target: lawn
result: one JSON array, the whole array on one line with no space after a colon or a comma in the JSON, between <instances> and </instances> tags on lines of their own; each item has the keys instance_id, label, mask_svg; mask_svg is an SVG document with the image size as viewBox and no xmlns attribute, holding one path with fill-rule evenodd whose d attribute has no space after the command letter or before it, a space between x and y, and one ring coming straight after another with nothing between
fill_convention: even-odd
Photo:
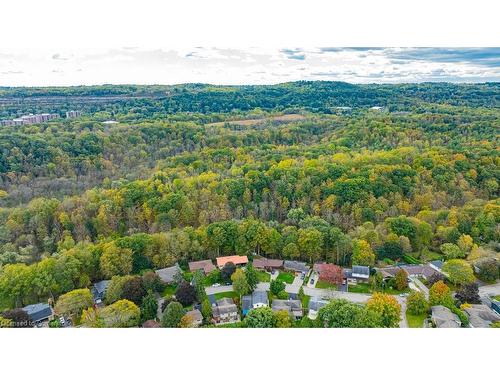
<instances>
[{"instance_id":1,"label":"lawn","mask_svg":"<svg viewBox=\"0 0 500 375\"><path fill-rule=\"evenodd\" d=\"M258 281L261 282L270 282L271 275L269 273L261 271L257 271Z\"/></svg>"},{"instance_id":2,"label":"lawn","mask_svg":"<svg viewBox=\"0 0 500 375\"><path fill-rule=\"evenodd\" d=\"M414 315L410 314L407 310L406 315L407 320L409 328L423 328L423 324L425 319L426 319L427 315L426 313L419 315Z\"/></svg>"},{"instance_id":3,"label":"lawn","mask_svg":"<svg viewBox=\"0 0 500 375\"><path fill-rule=\"evenodd\" d=\"M311 297L307 295L304 295L302 299L301 300L302 304L302 308L304 309L308 309L309 303Z\"/></svg>"},{"instance_id":4,"label":"lawn","mask_svg":"<svg viewBox=\"0 0 500 375\"><path fill-rule=\"evenodd\" d=\"M355 293L363 293L368 294L372 293L372 288L370 284L366 283L358 283L356 284L349 284L348 287L348 292Z\"/></svg>"},{"instance_id":5,"label":"lawn","mask_svg":"<svg viewBox=\"0 0 500 375\"><path fill-rule=\"evenodd\" d=\"M214 294L216 300L218 300L224 298L231 298L233 299L239 296L233 291L229 291L227 292L223 292Z\"/></svg>"},{"instance_id":6,"label":"lawn","mask_svg":"<svg viewBox=\"0 0 500 375\"><path fill-rule=\"evenodd\" d=\"M333 289L337 290L338 288L336 284L333 284L327 281L322 280L318 280L315 286L316 288L323 289Z\"/></svg>"},{"instance_id":7,"label":"lawn","mask_svg":"<svg viewBox=\"0 0 500 375\"><path fill-rule=\"evenodd\" d=\"M293 274L286 272L281 272L280 270L279 276L278 274L277 280L280 281L290 284L292 284L294 280L295 276Z\"/></svg>"},{"instance_id":8,"label":"lawn","mask_svg":"<svg viewBox=\"0 0 500 375\"><path fill-rule=\"evenodd\" d=\"M168 284L170 285L167 285L162 293L162 296L165 297L169 297L175 294L175 293L177 286L172 284Z\"/></svg>"},{"instance_id":9,"label":"lawn","mask_svg":"<svg viewBox=\"0 0 500 375\"><path fill-rule=\"evenodd\" d=\"M500 295L498 295L494 297L495 300L500 301Z\"/></svg>"}]
</instances>

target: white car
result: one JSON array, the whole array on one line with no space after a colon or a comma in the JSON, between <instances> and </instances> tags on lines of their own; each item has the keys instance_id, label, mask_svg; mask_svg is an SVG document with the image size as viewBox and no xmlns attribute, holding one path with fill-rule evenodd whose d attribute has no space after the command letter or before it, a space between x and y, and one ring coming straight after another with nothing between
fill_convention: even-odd
<instances>
[{"instance_id":1,"label":"white car","mask_svg":"<svg viewBox=\"0 0 500 375\"><path fill-rule=\"evenodd\" d=\"M219 287L222 285L220 283L216 283L211 286L213 287Z\"/></svg>"}]
</instances>

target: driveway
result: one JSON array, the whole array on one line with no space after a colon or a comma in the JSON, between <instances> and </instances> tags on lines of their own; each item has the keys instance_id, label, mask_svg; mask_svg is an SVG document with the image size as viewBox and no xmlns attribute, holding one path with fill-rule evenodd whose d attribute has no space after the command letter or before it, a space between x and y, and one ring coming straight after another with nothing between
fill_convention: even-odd
<instances>
[{"instance_id":1,"label":"driveway","mask_svg":"<svg viewBox=\"0 0 500 375\"><path fill-rule=\"evenodd\" d=\"M429 289L416 277L410 277L411 281L424 293L427 298L429 295Z\"/></svg>"},{"instance_id":2,"label":"driveway","mask_svg":"<svg viewBox=\"0 0 500 375\"><path fill-rule=\"evenodd\" d=\"M295 276L294 280L292 284L285 284L285 290L287 293L298 294L301 286L302 286L303 282L303 279L299 276Z\"/></svg>"},{"instance_id":3,"label":"driveway","mask_svg":"<svg viewBox=\"0 0 500 375\"><path fill-rule=\"evenodd\" d=\"M206 287L205 290L208 296L209 295L210 295L218 293L233 291L233 289L232 285L222 285L216 287L212 286Z\"/></svg>"},{"instance_id":4,"label":"driveway","mask_svg":"<svg viewBox=\"0 0 500 375\"><path fill-rule=\"evenodd\" d=\"M278 276L279 274L279 270L277 270L273 273L275 274L271 273L271 280L275 280Z\"/></svg>"},{"instance_id":5,"label":"driveway","mask_svg":"<svg viewBox=\"0 0 500 375\"><path fill-rule=\"evenodd\" d=\"M307 287L314 288L317 282L318 282L319 276L317 272L316 271L312 271L308 282Z\"/></svg>"}]
</instances>

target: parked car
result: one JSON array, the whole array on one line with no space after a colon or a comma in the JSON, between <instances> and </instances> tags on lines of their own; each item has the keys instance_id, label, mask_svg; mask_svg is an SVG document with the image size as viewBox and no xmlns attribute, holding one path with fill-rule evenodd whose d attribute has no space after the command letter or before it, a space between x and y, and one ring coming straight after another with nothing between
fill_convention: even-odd
<instances>
[{"instance_id":1,"label":"parked car","mask_svg":"<svg viewBox=\"0 0 500 375\"><path fill-rule=\"evenodd\" d=\"M216 283L211 286L213 287L219 287L222 285L220 283Z\"/></svg>"},{"instance_id":2,"label":"parked car","mask_svg":"<svg viewBox=\"0 0 500 375\"><path fill-rule=\"evenodd\" d=\"M310 279L310 284L314 284L315 280L314 279Z\"/></svg>"}]
</instances>

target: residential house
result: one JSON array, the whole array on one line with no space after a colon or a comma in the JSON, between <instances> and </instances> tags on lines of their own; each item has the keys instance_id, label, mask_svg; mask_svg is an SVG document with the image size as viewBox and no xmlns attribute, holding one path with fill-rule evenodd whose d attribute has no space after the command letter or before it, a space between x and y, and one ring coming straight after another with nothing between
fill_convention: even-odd
<instances>
[{"instance_id":1,"label":"residential house","mask_svg":"<svg viewBox=\"0 0 500 375\"><path fill-rule=\"evenodd\" d=\"M201 313L198 309L194 309L187 312L186 312L185 316L189 317L191 320L191 327L194 328L199 327L203 322L203 317Z\"/></svg>"},{"instance_id":2,"label":"residential house","mask_svg":"<svg viewBox=\"0 0 500 375\"><path fill-rule=\"evenodd\" d=\"M215 295L211 294L212 295L207 295L207 297L211 305L211 306L215 306L216 304L216 299Z\"/></svg>"},{"instance_id":3,"label":"residential house","mask_svg":"<svg viewBox=\"0 0 500 375\"><path fill-rule=\"evenodd\" d=\"M155 271L162 281L169 284L175 282L178 275L182 276L182 271L179 265L177 263L173 266L161 269Z\"/></svg>"},{"instance_id":4,"label":"residential house","mask_svg":"<svg viewBox=\"0 0 500 375\"><path fill-rule=\"evenodd\" d=\"M297 320L302 318L303 314L302 304L300 300L288 300L274 299L272 302L272 310L276 312L279 311L287 311L291 317Z\"/></svg>"},{"instance_id":5,"label":"residential house","mask_svg":"<svg viewBox=\"0 0 500 375\"><path fill-rule=\"evenodd\" d=\"M401 266L396 266L376 269L384 275L384 279L394 277L398 271L402 269L406 271L409 277L421 277L427 279L433 275L441 273L434 268L429 265L399 265Z\"/></svg>"},{"instance_id":6,"label":"residential house","mask_svg":"<svg viewBox=\"0 0 500 375\"><path fill-rule=\"evenodd\" d=\"M292 271L296 273L302 273L306 274L309 272L310 268L305 262L294 261L290 260L285 260L284 263L284 269L290 271Z\"/></svg>"},{"instance_id":7,"label":"residential house","mask_svg":"<svg viewBox=\"0 0 500 375\"><path fill-rule=\"evenodd\" d=\"M238 312L238 307L234 303L232 299L226 297L218 300L212 308L213 321L217 324L234 323L239 322L240 318Z\"/></svg>"},{"instance_id":8,"label":"residential house","mask_svg":"<svg viewBox=\"0 0 500 375\"><path fill-rule=\"evenodd\" d=\"M432 261L429 263L429 267L430 267L441 273L442 271L442 267L444 263L442 260L434 260L436 261Z\"/></svg>"},{"instance_id":9,"label":"residential house","mask_svg":"<svg viewBox=\"0 0 500 375\"><path fill-rule=\"evenodd\" d=\"M250 295L246 295L242 297L242 312L244 316L252 309L269 306L268 296L266 291L260 291L256 290Z\"/></svg>"},{"instance_id":10,"label":"residential house","mask_svg":"<svg viewBox=\"0 0 500 375\"><path fill-rule=\"evenodd\" d=\"M232 263L236 265L237 266L243 266L247 264L248 262L248 257L246 256L232 255L234 256L230 256L220 257L216 258L217 264L217 266L221 269L223 268L226 263Z\"/></svg>"},{"instance_id":11,"label":"residential house","mask_svg":"<svg viewBox=\"0 0 500 375\"><path fill-rule=\"evenodd\" d=\"M348 283L355 284L359 282L365 282L365 283L369 281L370 273L370 268L367 266L361 266L355 265L350 269L345 268L343 271L344 273L344 278Z\"/></svg>"},{"instance_id":12,"label":"residential house","mask_svg":"<svg viewBox=\"0 0 500 375\"><path fill-rule=\"evenodd\" d=\"M472 328L488 328L493 323L500 321L500 315L496 313L489 308L485 305L479 304L474 304L469 307L465 307L464 310L467 314L469 318L469 323Z\"/></svg>"},{"instance_id":13,"label":"residential house","mask_svg":"<svg viewBox=\"0 0 500 375\"><path fill-rule=\"evenodd\" d=\"M437 328L458 328L461 326L461 322L457 315L451 312L449 308L439 305L437 306L432 306L431 309L432 314L431 317L432 321Z\"/></svg>"},{"instance_id":14,"label":"residential house","mask_svg":"<svg viewBox=\"0 0 500 375\"><path fill-rule=\"evenodd\" d=\"M52 309L50 305L46 303L39 303L35 304L29 305L22 308L28 315L31 321L35 324L39 324L43 322L48 321L52 319L54 314Z\"/></svg>"},{"instance_id":15,"label":"residential house","mask_svg":"<svg viewBox=\"0 0 500 375\"><path fill-rule=\"evenodd\" d=\"M271 271L277 269L281 269L283 266L283 260L275 259L259 258L255 258L252 263L254 267L254 268L262 270Z\"/></svg>"},{"instance_id":16,"label":"residential house","mask_svg":"<svg viewBox=\"0 0 500 375\"><path fill-rule=\"evenodd\" d=\"M321 307L325 306L330 302L321 298L317 296L312 296L309 302L309 307L308 305L309 312L308 317L313 320L317 318L317 315Z\"/></svg>"},{"instance_id":17,"label":"residential house","mask_svg":"<svg viewBox=\"0 0 500 375\"><path fill-rule=\"evenodd\" d=\"M209 273L217 268L214 265L211 260L199 260L201 261L197 261L189 262L189 268L191 272L194 272L198 270L202 270L206 276Z\"/></svg>"},{"instance_id":18,"label":"residential house","mask_svg":"<svg viewBox=\"0 0 500 375\"><path fill-rule=\"evenodd\" d=\"M94 284L91 291L92 291L94 302L97 306L99 306L103 305L103 299L104 301L106 291L110 283L110 280L103 280Z\"/></svg>"}]
</instances>

